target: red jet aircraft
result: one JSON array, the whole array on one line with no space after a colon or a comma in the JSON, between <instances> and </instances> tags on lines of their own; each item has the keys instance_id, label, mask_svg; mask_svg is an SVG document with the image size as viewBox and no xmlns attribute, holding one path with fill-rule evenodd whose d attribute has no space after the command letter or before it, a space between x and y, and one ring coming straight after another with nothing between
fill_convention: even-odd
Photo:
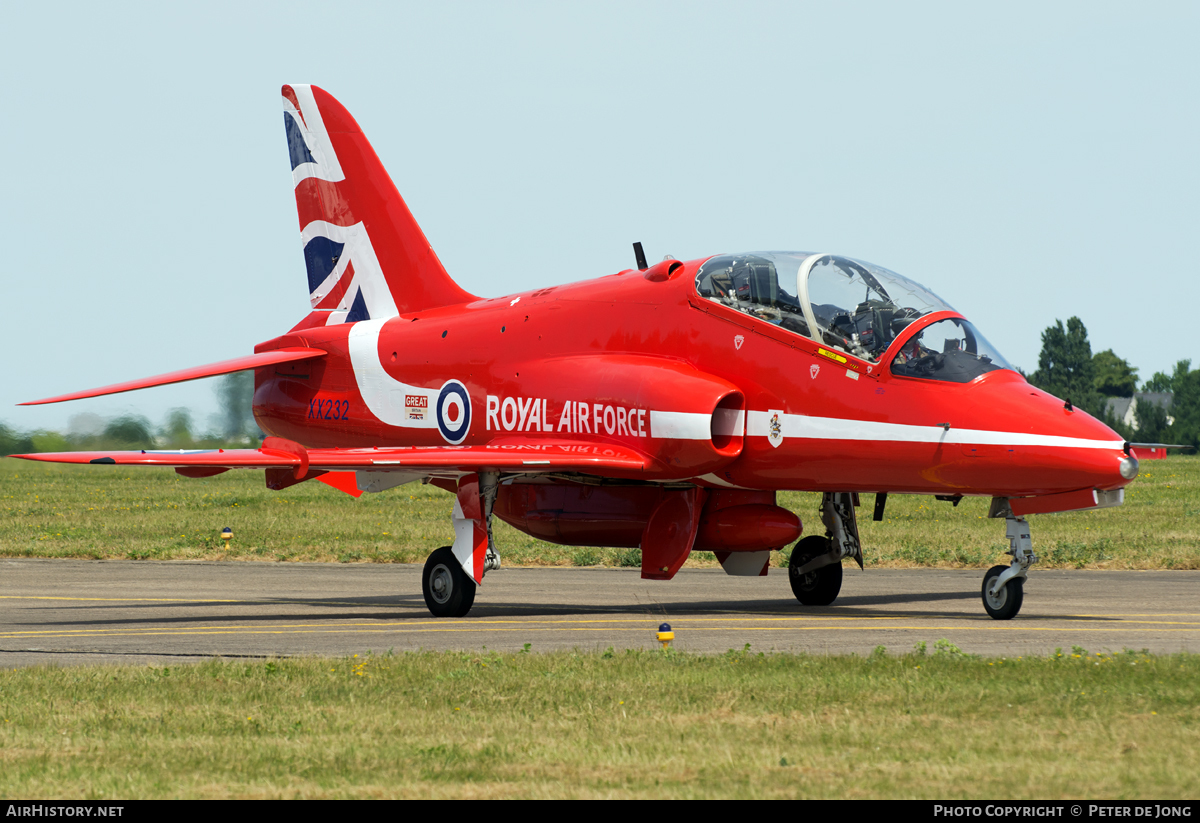
<instances>
[{"instance_id":1,"label":"red jet aircraft","mask_svg":"<svg viewBox=\"0 0 1200 823\"><path fill-rule=\"evenodd\" d=\"M254 415L267 436L260 449L30 454L26 460L172 467L187 477L206 477L234 468L265 469L267 487L278 490L315 477L355 496L422 480L453 493L453 545L434 550L425 565L422 592L434 616L465 616L486 573L501 564L490 530L494 516L539 539L567 545L641 547L642 578L670 580L693 550L713 551L728 574L766 576L770 555L801 537L801 520L775 503L777 490L821 491L821 532L798 541L790 557L790 587L803 605L830 605L840 592L843 560L863 561L855 512L861 493L874 493L874 518L881 520L888 493L931 494L956 503L965 494L992 497L990 516L1006 519L1012 564L990 568L983 581L983 607L996 620L1016 616L1033 556L1026 514L1118 506L1139 465L1130 445L1100 421L1027 383L965 318L928 289L873 264L825 253L757 252L648 264L636 243L637 268L583 282L493 298L470 295L450 279L357 123L339 102L317 86L297 85L282 88L284 115L312 312L287 333L260 344L252 356L34 402L58 402L255 369Z\"/></svg>"}]
</instances>

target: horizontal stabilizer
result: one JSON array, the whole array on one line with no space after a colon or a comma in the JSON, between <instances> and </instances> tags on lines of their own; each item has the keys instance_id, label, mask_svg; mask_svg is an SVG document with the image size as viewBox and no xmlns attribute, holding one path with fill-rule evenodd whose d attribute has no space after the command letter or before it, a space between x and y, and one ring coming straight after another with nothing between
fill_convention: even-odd
<instances>
[{"instance_id":1,"label":"horizontal stabilizer","mask_svg":"<svg viewBox=\"0 0 1200 823\"><path fill-rule=\"evenodd\" d=\"M60 463L171 467L193 469L211 468L294 469L301 478L310 469L333 471L475 472L483 470L515 471L525 473L618 471L636 473L648 468L650 459L635 450L622 446L571 441L539 441L499 445L368 448L356 449L300 449L300 453L289 453L275 448L156 451L67 452L12 455L23 459Z\"/></svg>"},{"instance_id":2,"label":"horizontal stabilizer","mask_svg":"<svg viewBox=\"0 0 1200 823\"><path fill-rule=\"evenodd\" d=\"M320 349L294 347L279 349L245 356L203 366L194 367L156 376L19 404L18 405L36 405L54 403L120 393L145 388L183 382L277 364L326 356L327 352Z\"/></svg>"}]
</instances>

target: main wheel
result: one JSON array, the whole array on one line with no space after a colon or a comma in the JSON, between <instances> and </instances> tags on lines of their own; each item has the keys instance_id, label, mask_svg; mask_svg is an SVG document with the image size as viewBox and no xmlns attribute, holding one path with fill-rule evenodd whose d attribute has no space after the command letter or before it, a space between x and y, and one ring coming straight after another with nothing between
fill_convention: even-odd
<instances>
[{"instance_id":1,"label":"main wheel","mask_svg":"<svg viewBox=\"0 0 1200 823\"><path fill-rule=\"evenodd\" d=\"M465 573L449 546L437 549L429 556L423 570L422 583L424 599L431 614L436 617L461 617L466 615L472 607L476 591L476 582Z\"/></svg>"},{"instance_id":2,"label":"main wheel","mask_svg":"<svg viewBox=\"0 0 1200 823\"><path fill-rule=\"evenodd\" d=\"M1023 602L1023 577L1012 578L993 596L989 594L989 589L994 579L998 577L1010 567L1002 565L998 565L991 568L985 575L982 588L982 596L984 607L989 616L998 620L1006 620L1015 617L1019 612Z\"/></svg>"},{"instance_id":3,"label":"main wheel","mask_svg":"<svg viewBox=\"0 0 1200 823\"><path fill-rule=\"evenodd\" d=\"M842 567L840 561L800 575L797 570L811 560L830 551L830 540L825 537L814 535L800 540L792 550L789 565L789 581L794 594L798 601L805 605L822 606L832 604L839 594L842 581Z\"/></svg>"}]
</instances>

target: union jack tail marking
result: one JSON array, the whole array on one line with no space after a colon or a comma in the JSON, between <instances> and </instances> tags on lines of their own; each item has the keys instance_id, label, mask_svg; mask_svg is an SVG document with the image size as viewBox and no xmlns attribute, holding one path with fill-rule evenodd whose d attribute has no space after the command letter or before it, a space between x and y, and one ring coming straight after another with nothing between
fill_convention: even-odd
<instances>
[{"instance_id":1,"label":"union jack tail marking","mask_svg":"<svg viewBox=\"0 0 1200 823\"><path fill-rule=\"evenodd\" d=\"M470 301L477 298L458 287L447 274L356 121L338 101L316 85L285 85L282 89L285 126L312 308L323 317L318 322L329 325L392 317L406 312Z\"/></svg>"}]
</instances>

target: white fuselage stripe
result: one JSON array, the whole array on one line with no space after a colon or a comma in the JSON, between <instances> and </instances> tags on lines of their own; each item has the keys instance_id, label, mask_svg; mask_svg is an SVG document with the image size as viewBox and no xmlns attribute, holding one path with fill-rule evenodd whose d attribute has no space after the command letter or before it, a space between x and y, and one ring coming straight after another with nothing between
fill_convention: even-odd
<instances>
[{"instance_id":1,"label":"white fuselage stripe","mask_svg":"<svg viewBox=\"0 0 1200 823\"><path fill-rule=\"evenodd\" d=\"M1034 433L946 428L937 425L925 426L788 414L780 416L783 439L836 440L863 442L894 442L957 445L990 445L1012 447L1039 447L1123 449L1123 441L1096 440ZM378 338L385 319L354 323L349 335L348 347L358 387L369 410L376 418L389 425L407 428L437 428L435 402L439 391L406 384L386 374L379 357ZM676 440L709 440L712 436L712 414L652 410L650 414L650 438ZM769 437L770 412L749 410L746 414L746 436ZM426 398L424 419L410 419L405 406L405 396L418 396Z\"/></svg>"},{"instance_id":2,"label":"white fuselage stripe","mask_svg":"<svg viewBox=\"0 0 1200 823\"><path fill-rule=\"evenodd\" d=\"M705 440L711 439L711 415L701 413L660 411L650 410L650 438L668 439Z\"/></svg>"},{"instance_id":3,"label":"white fuselage stripe","mask_svg":"<svg viewBox=\"0 0 1200 823\"><path fill-rule=\"evenodd\" d=\"M788 414L781 416L782 439L839 440L885 442L937 443L951 445L993 445L1013 447L1045 446L1049 447L1121 449L1124 441L1096 440L1030 433L950 428L946 429L939 425L925 426ZM749 411L747 418L747 436L768 437L770 413L763 411Z\"/></svg>"},{"instance_id":4,"label":"white fuselage stripe","mask_svg":"<svg viewBox=\"0 0 1200 823\"><path fill-rule=\"evenodd\" d=\"M406 428L436 429L435 408L439 390L423 388L398 381L385 371L379 355L379 334L388 317L353 323L348 336L348 348L355 379L364 402L372 415L387 425ZM412 419L406 407L406 398L410 396L424 398L423 412L419 419Z\"/></svg>"}]
</instances>

